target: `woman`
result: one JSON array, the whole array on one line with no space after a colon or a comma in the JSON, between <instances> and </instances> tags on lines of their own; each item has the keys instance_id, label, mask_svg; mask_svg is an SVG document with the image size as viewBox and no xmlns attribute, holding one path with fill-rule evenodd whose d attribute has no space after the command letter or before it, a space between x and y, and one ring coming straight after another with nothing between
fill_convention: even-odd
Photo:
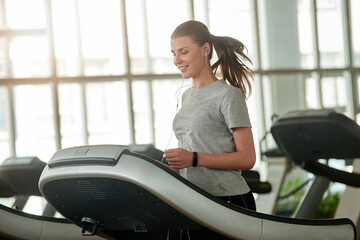
<instances>
[{"instance_id":1,"label":"woman","mask_svg":"<svg viewBox=\"0 0 360 240\"><path fill-rule=\"evenodd\" d=\"M192 87L186 90L182 97L182 106L175 118L173 124L174 131L178 141L178 148L165 150L164 156L174 171L179 172L185 178L206 191L229 202L252 210L256 210L254 198L246 182L241 174L241 169L250 169L254 166L256 158L250 122L245 99L251 91L251 80L253 73L245 64L243 60L251 62L249 58L244 54L245 46L238 40L228 37L222 37L211 35L207 27L200 22L191 20L180 25L176 28L171 37L171 51L174 57L174 63L180 70L183 78L192 78ZM213 54L214 47L219 60L210 67L210 61ZM215 75L219 66L224 79L218 80Z\"/></svg>"}]
</instances>

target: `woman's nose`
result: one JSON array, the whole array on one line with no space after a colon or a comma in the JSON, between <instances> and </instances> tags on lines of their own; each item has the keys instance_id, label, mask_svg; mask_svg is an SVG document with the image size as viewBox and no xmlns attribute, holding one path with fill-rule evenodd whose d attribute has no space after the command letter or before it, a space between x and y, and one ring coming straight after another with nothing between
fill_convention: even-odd
<instances>
[{"instance_id":1,"label":"woman's nose","mask_svg":"<svg viewBox=\"0 0 360 240\"><path fill-rule=\"evenodd\" d=\"M176 65L180 63L181 63L182 60L181 59L179 55L175 55L173 61L175 65Z\"/></svg>"}]
</instances>

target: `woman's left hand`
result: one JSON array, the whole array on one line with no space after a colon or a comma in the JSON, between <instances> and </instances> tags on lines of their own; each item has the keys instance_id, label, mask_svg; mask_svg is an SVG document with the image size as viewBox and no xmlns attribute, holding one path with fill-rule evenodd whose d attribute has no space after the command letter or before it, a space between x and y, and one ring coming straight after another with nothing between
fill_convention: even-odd
<instances>
[{"instance_id":1,"label":"woman's left hand","mask_svg":"<svg viewBox=\"0 0 360 240\"><path fill-rule=\"evenodd\" d=\"M172 166L179 169L188 168L186 167L192 166L193 157L193 153L185 150L184 149L176 148L177 149L173 149L165 150L164 158L166 158L166 161Z\"/></svg>"}]
</instances>

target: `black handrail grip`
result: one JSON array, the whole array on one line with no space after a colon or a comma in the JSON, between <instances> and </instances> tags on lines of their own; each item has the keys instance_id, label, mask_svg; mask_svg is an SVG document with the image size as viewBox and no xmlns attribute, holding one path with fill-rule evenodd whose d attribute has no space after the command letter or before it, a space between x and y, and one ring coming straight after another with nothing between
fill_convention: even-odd
<instances>
[{"instance_id":1,"label":"black handrail grip","mask_svg":"<svg viewBox=\"0 0 360 240\"><path fill-rule=\"evenodd\" d=\"M341 183L354 187L360 187L360 174L356 173L352 173L336 169L320 163L316 161L312 162L304 162L303 168L312 173L316 175L324 176L331 180L332 181Z\"/></svg>"}]
</instances>

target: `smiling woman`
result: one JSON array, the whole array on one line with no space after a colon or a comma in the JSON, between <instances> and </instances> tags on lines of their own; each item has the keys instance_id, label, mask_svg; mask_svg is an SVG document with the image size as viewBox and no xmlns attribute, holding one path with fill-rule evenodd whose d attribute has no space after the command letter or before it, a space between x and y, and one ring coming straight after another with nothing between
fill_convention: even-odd
<instances>
[{"instance_id":1,"label":"smiling woman","mask_svg":"<svg viewBox=\"0 0 360 240\"><path fill-rule=\"evenodd\" d=\"M245 208L256 210L254 198L241 172L242 169L251 169L255 163L255 150L250 120L245 100L251 90L252 71L245 63L251 62L245 53L246 49L243 43L233 38L227 37L218 37L211 34L206 25L198 21L190 20L178 26L171 36L171 51L174 57L173 62L181 72L183 78L192 78L192 87L186 90L182 96L182 107L176 115L173 124L174 131L178 141L178 148L165 150L165 156L170 168L199 187L215 196ZM213 53L213 47L216 52L218 59L213 65L209 64ZM219 66L224 79L218 80L215 74Z\"/></svg>"}]
</instances>

